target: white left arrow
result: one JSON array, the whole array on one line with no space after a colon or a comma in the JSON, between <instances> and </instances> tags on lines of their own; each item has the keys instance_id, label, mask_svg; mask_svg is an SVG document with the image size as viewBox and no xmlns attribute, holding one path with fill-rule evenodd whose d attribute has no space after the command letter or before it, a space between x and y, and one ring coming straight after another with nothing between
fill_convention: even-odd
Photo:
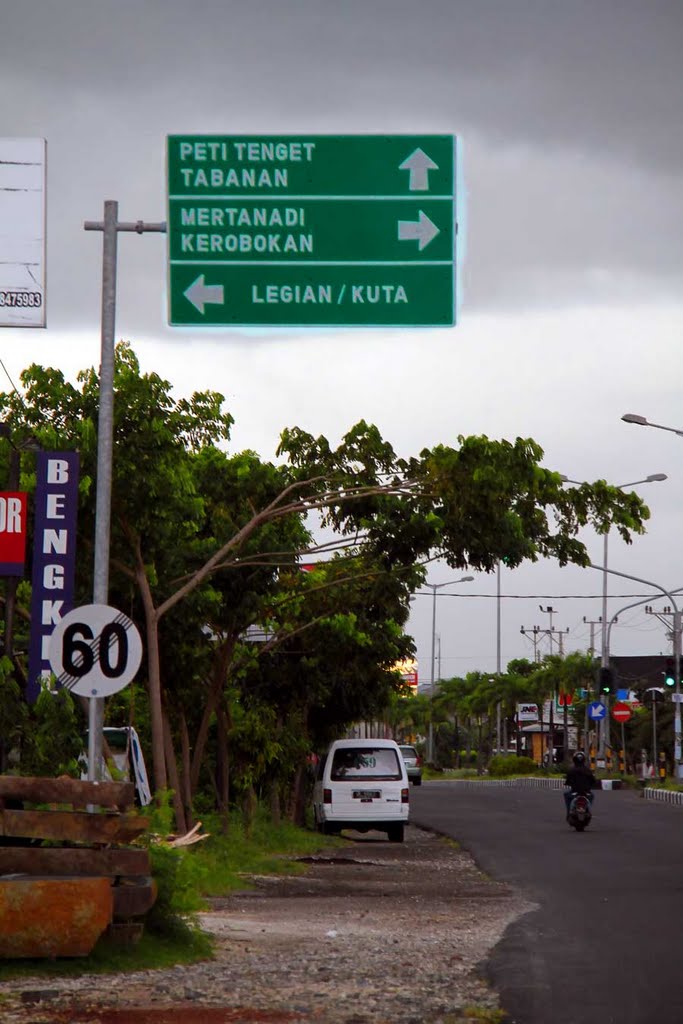
<instances>
[{"instance_id":1,"label":"white left arrow","mask_svg":"<svg viewBox=\"0 0 683 1024\"><path fill-rule=\"evenodd\" d=\"M204 314L206 304L223 304L224 300L224 289L222 285L206 285L204 274L202 274L189 286L183 294L200 313Z\"/></svg>"},{"instance_id":2,"label":"white left arrow","mask_svg":"<svg viewBox=\"0 0 683 1024\"><path fill-rule=\"evenodd\" d=\"M418 250L423 250L436 236L441 231L423 211L419 211L419 221L398 221L398 240L418 240Z\"/></svg>"}]
</instances>

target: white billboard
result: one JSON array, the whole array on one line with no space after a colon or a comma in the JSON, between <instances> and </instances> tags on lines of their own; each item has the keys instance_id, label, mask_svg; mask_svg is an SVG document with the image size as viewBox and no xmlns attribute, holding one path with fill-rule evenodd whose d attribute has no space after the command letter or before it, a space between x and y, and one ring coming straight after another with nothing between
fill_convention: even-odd
<instances>
[{"instance_id":1,"label":"white billboard","mask_svg":"<svg viewBox=\"0 0 683 1024\"><path fill-rule=\"evenodd\" d=\"M517 703L517 718L519 722L526 721L538 721L539 719L538 705L535 703Z\"/></svg>"},{"instance_id":2,"label":"white billboard","mask_svg":"<svg viewBox=\"0 0 683 1024\"><path fill-rule=\"evenodd\" d=\"M45 244L46 202L46 140L33 138L0 138L0 327L45 327Z\"/></svg>"}]
</instances>

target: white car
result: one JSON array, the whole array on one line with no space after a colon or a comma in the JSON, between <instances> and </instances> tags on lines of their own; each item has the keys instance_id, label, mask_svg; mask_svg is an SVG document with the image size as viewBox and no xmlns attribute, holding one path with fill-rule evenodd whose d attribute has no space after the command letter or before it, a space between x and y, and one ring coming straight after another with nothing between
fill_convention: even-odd
<instances>
[{"instance_id":1,"label":"white car","mask_svg":"<svg viewBox=\"0 0 683 1024\"><path fill-rule=\"evenodd\" d=\"M422 784L422 760L415 747L411 745L402 745L399 746L400 751L406 765L407 773L409 781L414 785L419 786Z\"/></svg>"},{"instance_id":2,"label":"white car","mask_svg":"<svg viewBox=\"0 0 683 1024\"><path fill-rule=\"evenodd\" d=\"M318 764L313 798L316 829L328 834L337 834L344 828L365 832L372 830L385 831L392 842L403 842L404 828L409 818L409 785L405 763L398 746L393 740L379 739L336 740Z\"/></svg>"}]
</instances>

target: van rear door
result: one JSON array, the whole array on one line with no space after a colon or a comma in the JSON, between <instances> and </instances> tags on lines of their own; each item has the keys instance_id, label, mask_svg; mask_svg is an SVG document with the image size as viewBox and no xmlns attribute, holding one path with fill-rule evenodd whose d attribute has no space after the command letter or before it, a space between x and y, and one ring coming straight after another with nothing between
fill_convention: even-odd
<instances>
[{"instance_id":1,"label":"van rear door","mask_svg":"<svg viewBox=\"0 0 683 1024\"><path fill-rule=\"evenodd\" d=\"M374 747L366 742L357 746L340 747L334 750L329 769L329 778L332 790L333 817L352 820L375 820L386 817L400 818L402 814L402 789L406 785L403 766L396 749L382 746Z\"/></svg>"}]
</instances>

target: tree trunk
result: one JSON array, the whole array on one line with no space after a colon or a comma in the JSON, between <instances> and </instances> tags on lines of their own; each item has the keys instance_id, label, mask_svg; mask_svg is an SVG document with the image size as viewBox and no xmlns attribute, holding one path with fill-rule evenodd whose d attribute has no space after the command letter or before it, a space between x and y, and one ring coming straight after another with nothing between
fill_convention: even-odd
<instances>
[{"instance_id":1,"label":"tree trunk","mask_svg":"<svg viewBox=\"0 0 683 1024\"><path fill-rule=\"evenodd\" d=\"M151 591L139 549L136 553L136 580L142 600L145 616L147 651L148 685L150 708L152 755L154 787L157 792L166 789L168 784L166 771L159 654L158 639L158 621Z\"/></svg>"},{"instance_id":2,"label":"tree trunk","mask_svg":"<svg viewBox=\"0 0 683 1024\"><path fill-rule=\"evenodd\" d=\"M271 819L274 826L279 827L281 823L281 805L278 778L274 777L270 779L269 795L269 799Z\"/></svg>"},{"instance_id":3,"label":"tree trunk","mask_svg":"<svg viewBox=\"0 0 683 1024\"><path fill-rule=\"evenodd\" d=\"M258 802L256 793L252 784L247 789L244 795L242 805L244 831L247 838L251 838Z\"/></svg>"},{"instance_id":4,"label":"tree trunk","mask_svg":"<svg viewBox=\"0 0 683 1024\"><path fill-rule=\"evenodd\" d=\"M176 821L176 828L179 834L184 835L188 830L181 795L174 749L170 724L167 714L164 710L163 717L164 749L168 775L173 793L173 802Z\"/></svg>"},{"instance_id":5,"label":"tree trunk","mask_svg":"<svg viewBox=\"0 0 683 1024\"><path fill-rule=\"evenodd\" d=\"M298 766L292 786L292 795L290 812L290 816L293 823L301 827L305 827L305 815L306 777L306 767L303 763Z\"/></svg>"},{"instance_id":6,"label":"tree trunk","mask_svg":"<svg viewBox=\"0 0 683 1024\"><path fill-rule=\"evenodd\" d=\"M190 781L191 795L195 795L197 789L202 762L208 738L211 718L216 708L227 678L227 671L234 649L234 640L224 642L214 657L209 688L201 722L196 736L192 758Z\"/></svg>"},{"instance_id":7,"label":"tree trunk","mask_svg":"<svg viewBox=\"0 0 683 1024\"><path fill-rule=\"evenodd\" d=\"M188 830L194 825L194 817L192 805L192 796L190 783L191 771L191 758L189 734L185 713L181 711L180 718L180 732L182 773L181 778L182 794L182 798Z\"/></svg>"},{"instance_id":8,"label":"tree trunk","mask_svg":"<svg viewBox=\"0 0 683 1024\"><path fill-rule=\"evenodd\" d=\"M229 779L230 775L229 764L228 723L225 711L220 708L216 711L217 719L217 749L216 784L219 810L227 816L229 808Z\"/></svg>"}]
</instances>

